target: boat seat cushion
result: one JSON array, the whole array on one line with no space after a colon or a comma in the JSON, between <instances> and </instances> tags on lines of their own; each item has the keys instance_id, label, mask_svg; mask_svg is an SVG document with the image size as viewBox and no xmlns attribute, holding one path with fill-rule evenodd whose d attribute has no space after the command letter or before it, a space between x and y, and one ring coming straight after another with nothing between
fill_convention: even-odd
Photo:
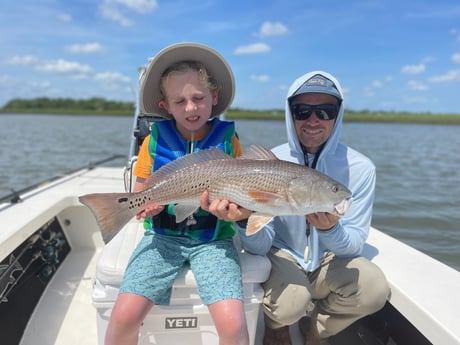
<instances>
[{"instance_id":1,"label":"boat seat cushion","mask_svg":"<svg viewBox=\"0 0 460 345\"><path fill-rule=\"evenodd\" d=\"M135 220L133 220L126 225L103 249L97 263L96 272L96 278L101 284L106 285L119 286L131 255L144 233L143 223ZM260 283L265 281L269 276L271 265L268 258L264 256L250 254L242 250L238 236L234 236L234 242L239 252L243 275L243 283ZM175 286L179 282L180 285L196 285L193 275L190 270L185 270L176 280Z\"/></svg>"}]
</instances>

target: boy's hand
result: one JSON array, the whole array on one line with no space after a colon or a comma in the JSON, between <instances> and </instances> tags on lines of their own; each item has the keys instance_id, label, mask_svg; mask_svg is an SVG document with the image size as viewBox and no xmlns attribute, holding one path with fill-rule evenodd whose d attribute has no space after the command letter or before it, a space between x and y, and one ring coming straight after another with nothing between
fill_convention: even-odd
<instances>
[{"instance_id":1,"label":"boy's hand","mask_svg":"<svg viewBox=\"0 0 460 345\"><path fill-rule=\"evenodd\" d=\"M163 205L155 204L149 204L142 210L138 213L136 215L136 219L138 220L142 218L152 217L158 215L164 208L164 206Z\"/></svg>"}]
</instances>

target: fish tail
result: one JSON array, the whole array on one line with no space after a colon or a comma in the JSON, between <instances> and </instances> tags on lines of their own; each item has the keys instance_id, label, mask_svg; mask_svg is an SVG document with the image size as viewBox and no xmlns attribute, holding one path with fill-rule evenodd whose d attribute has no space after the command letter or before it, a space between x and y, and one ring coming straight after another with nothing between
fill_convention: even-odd
<instances>
[{"instance_id":1,"label":"fish tail","mask_svg":"<svg viewBox=\"0 0 460 345\"><path fill-rule=\"evenodd\" d=\"M100 229L104 243L108 243L135 214L135 210L129 208L125 203L131 193L97 193L93 194L88 194L79 197L79 201L88 207L94 215Z\"/></svg>"}]
</instances>

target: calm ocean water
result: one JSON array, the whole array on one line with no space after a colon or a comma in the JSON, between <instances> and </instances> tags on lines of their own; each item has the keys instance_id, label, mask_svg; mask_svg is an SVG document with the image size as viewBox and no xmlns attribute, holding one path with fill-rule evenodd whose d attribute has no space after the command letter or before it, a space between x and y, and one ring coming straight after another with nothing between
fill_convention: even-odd
<instances>
[{"instance_id":1,"label":"calm ocean water","mask_svg":"<svg viewBox=\"0 0 460 345\"><path fill-rule=\"evenodd\" d=\"M345 123L342 136L343 141L372 159L377 167L377 181L373 225L383 231L455 268L460 271L460 210L459 206L460 164L460 126ZM114 154L128 155L133 123L131 117L20 115L0 115L0 139L2 147L0 154L0 197L9 194L13 189L18 190L51 177L57 176L86 164L104 159ZM244 146L255 143L271 147L287 141L283 121L237 121L237 130ZM122 166L126 160L118 160L108 165Z\"/></svg>"}]
</instances>

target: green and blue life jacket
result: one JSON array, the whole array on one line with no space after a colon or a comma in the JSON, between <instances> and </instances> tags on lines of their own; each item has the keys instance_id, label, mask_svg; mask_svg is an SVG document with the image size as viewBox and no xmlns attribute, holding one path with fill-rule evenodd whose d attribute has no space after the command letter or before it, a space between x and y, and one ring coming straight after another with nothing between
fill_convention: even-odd
<instances>
[{"instance_id":1,"label":"green and blue life jacket","mask_svg":"<svg viewBox=\"0 0 460 345\"><path fill-rule=\"evenodd\" d=\"M212 148L219 148L229 155L234 156L232 141L235 134L235 127L233 122L223 121L215 118L210 121L211 127L208 133L202 139L192 142L186 139L177 131L174 119L155 122L152 126L151 131L151 136L149 142L149 152L153 159L152 173L162 166L178 158L190 153L190 147L195 151ZM235 229L233 223L220 220L216 217L200 208L193 216L195 220L196 224L188 224L188 219L176 224L174 209L174 204L166 205L161 213L154 217L149 217L144 220L144 229L151 229L156 233L162 235L187 237L205 242L221 239L230 238L235 234Z\"/></svg>"}]
</instances>

